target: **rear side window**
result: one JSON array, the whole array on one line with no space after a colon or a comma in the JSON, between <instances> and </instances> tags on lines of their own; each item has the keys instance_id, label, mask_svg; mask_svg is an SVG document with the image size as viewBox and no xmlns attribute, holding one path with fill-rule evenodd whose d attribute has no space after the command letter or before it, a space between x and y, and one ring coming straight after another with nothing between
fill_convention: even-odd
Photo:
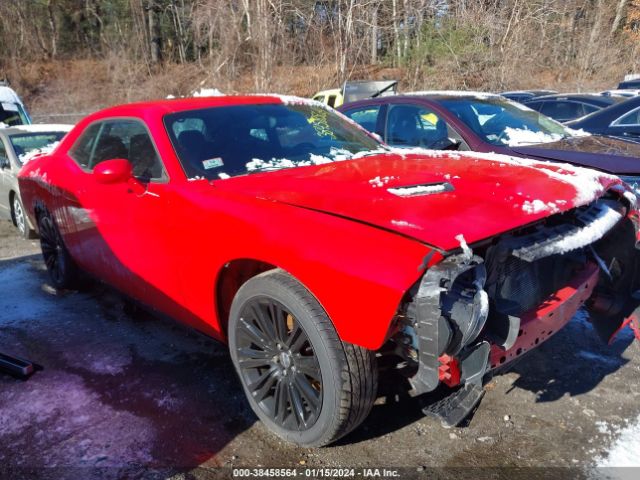
<instances>
[{"instance_id":1,"label":"rear side window","mask_svg":"<svg viewBox=\"0 0 640 480\"><path fill-rule=\"evenodd\" d=\"M614 121L612 125L617 126L635 126L640 125L640 107L626 114L620 118Z\"/></svg>"},{"instance_id":2,"label":"rear side window","mask_svg":"<svg viewBox=\"0 0 640 480\"><path fill-rule=\"evenodd\" d=\"M90 161L96 141L102 125L101 123L95 123L88 127L76 141L69 151L69 155L81 166L88 169Z\"/></svg>"},{"instance_id":3,"label":"rear side window","mask_svg":"<svg viewBox=\"0 0 640 480\"><path fill-rule=\"evenodd\" d=\"M557 120L561 121L580 117L584 115L584 111L581 104L572 102L544 102L540 111L545 115Z\"/></svg>"},{"instance_id":4,"label":"rear side window","mask_svg":"<svg viewBox=\"0 0 640 480\"><path fill-rule=\"evenodd\" d=\"M344 112L346 116L350 118L368 131L372 132L381 133L376 131L378 117L380 110L380 106L376 105L377 106L368 106Z\"/></svg>"}]
</instances>

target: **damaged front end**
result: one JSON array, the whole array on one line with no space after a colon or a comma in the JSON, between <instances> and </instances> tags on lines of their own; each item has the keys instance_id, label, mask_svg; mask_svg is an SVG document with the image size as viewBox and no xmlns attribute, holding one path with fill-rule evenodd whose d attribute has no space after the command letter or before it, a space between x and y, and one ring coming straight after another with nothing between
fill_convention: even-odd
<instances>
[{"instance_id":1,"label":"damaged front end","mask_svg":"<svg viewBox=\"0 0 640 480\"><path fill-rule=\"evenodd\" d=\"M457 425L475 408L484 393L483 382L490 371L503 366L539 345L564 326L584 303L589 308L595 327L605 338L618 328L634 304L632 295L636 287L636 264L638 256L636 249L637 226L633 219L635 206L612 193L584 207L549 217L542 223L492 239L461 254L451 255L429 269L409 293L398 318L401 323L393 340L396 352L408 365L409 379L415 394L432 392L442 385L451 389L450 395L426 408L425 413L435 415L449 425Z\"/></svg>"}]
</instances>

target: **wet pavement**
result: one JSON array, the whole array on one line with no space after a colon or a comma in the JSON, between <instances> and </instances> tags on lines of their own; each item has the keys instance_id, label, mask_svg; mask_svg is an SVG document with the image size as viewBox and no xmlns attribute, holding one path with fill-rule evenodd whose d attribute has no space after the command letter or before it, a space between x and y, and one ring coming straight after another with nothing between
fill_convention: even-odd
<instances>
[{"instance_id":1,"label":"wet pavement","mask_svg":"<svg viewBox=\"0 0 640 480\"><path fill-rule=\"evenodd\" d=\"M27 358L44 367L25 382L0 374L0 478L220 478L232 474L228 467L402 467L420 478L430 478L443 467L509 467L560 468L564 475L583 477L612 455L623 428L638 421L640 413L640 343L626 330L611 347L601 344L584 315L578 315L568 326L513 367L513 371L494 377L476 414L465 428L443 429L437 421L422 416L420 399L410 399L395 389L396 378L384 376L378 401L366 423L336 445L320 449L304 449L287 444L268 433L249 409L234 373L225 347L179 324L131 306L121 295L99 284L89 284L84 291L59 294L47 287L47 277L35 243L18 239L7 222L0 222L0 351ZM509 479L511 470L492 470Z\"/></svg>"}]
</instances>

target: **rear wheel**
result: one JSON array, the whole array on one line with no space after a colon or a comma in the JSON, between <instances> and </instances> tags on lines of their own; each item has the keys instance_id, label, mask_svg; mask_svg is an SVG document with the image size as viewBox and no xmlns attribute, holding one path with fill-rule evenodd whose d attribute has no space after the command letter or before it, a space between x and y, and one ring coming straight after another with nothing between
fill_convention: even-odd
<instances>
[{"instance_id":1,"label":"rear wheel","mask_svg":"<svg viewBox=\"0 0 640 480\"><path fill-rule=\"evenodd\" d=\"M12 204L12 208L11 212L13 221L21 236L26 239L30 239L35 238L35 234L34 230L30 227L29 222L27 218L22 204L18 196L14 194Z\"/></svg>"},{"instance_id":2,"label":"rear wheel","mask_svg":"<svg viewBox=\"0 0 640 480\"><path fill-rule=\"evenodd\" d=\"M239 290L232 304L229 327L229 345L232 359L252 409L269 429L284 439L305 446L321 446L333 442L353 430L366 418L374 402L377 388L377 369L373 352L341 341L327 315L317 301L304 286L282 270L271 270L249 280Z\"/></svg>"},{"instance_id":3,"label":"rear wheel","mask_svg":"<svg viewBox=\"0 0 640 480\"><path fill-rule=\"evenodd\" d=\"M38 224L40 235L40 241L42 252L44 262L54 287L58 289L69 289L74 288L78 285L79 273L78 268L64 245L63 240L52 216L48 211L43 211L38 218Z\"/></svg>"}]
</instances>

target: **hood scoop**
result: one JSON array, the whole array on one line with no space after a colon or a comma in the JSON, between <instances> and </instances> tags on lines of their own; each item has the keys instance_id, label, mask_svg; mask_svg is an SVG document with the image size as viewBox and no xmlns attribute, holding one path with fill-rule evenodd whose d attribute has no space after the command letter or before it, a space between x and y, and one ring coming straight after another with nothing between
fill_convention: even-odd
<instances>
[{"instance_id":1,"label":"hood scoop","mask_svg":"<svg viewBox=\"0 0 640 480\"><path fill-rule=\"evenodd\" d=\"M455 190L454 186L447 182L441 182L437 183L429 183L388 188L387 191L392 194L401 197L412 197L430 195L453 191Z\"/></svg>"}]
</instances>

